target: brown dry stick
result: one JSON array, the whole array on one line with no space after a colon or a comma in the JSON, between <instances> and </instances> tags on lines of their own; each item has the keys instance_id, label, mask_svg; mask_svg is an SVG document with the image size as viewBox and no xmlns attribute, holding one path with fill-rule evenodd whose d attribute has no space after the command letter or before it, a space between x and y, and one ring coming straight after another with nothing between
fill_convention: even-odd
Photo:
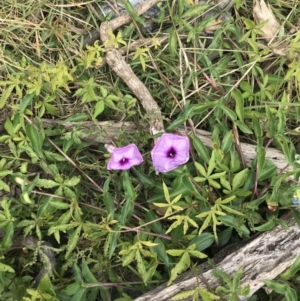
<instances>
[{"instance_id":1,"label":"brown dry stick","mask_svg":"<svg viewBox=\"0 0 300 301\"><path fill-rule=\"evenodd\" d=\"M146 87L134 73L131 68L126 62L119 51L107 42L110 40L109 32L113 32L114 30L127 23L131 20L131 16L126 12L118 17L108 22L103 22L100 27L100 37L106 49L106 62L126 84L134 94L140 101L148 116L150 127L150 134L155 135L164 131L163 120L160 108L159 107ZM163 0L150 0L136 7L136 13L140 15L159 2Z\"/></svg>"}]
</instances>

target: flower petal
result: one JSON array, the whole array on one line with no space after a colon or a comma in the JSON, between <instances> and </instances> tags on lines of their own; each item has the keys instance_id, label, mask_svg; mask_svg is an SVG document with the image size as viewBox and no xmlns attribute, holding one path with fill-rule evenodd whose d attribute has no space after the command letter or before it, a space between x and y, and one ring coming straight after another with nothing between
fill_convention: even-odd
<instances>
[{"instance_id":1,"label":"flower petal","mask_svg":"<svg viewBox=\"0 0 300 301\"><path fill-rule=\"evenodd\" d=\"M134 166L138 165L143 162L143 158L136 145L132 143L124 147L117 148L113 149L113 151L110 159L107 166L107 169L112 170L127 170Z\"/></svg>"},{"instance_id":2,"label":"flower petal","mask_svg":"<svg viewBox=\"0 0 300 301\"><path fill-rule=\"evenodd\" d=\"M165 133L158 139L154 147L151 152L151 155L154 167L157 172L167 172L172 170L176 168L180 165L186 163L189 159L189 139L186 137L178 135ZM170 149L176 152L175 153L174 157L169 155Z\"/></svg>"}]
</instances>

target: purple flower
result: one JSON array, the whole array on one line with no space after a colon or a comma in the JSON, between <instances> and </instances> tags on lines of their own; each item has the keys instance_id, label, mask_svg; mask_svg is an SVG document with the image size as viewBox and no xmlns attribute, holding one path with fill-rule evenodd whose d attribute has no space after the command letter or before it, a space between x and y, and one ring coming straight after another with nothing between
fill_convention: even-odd
<instances>
[{"instance_id":1,"label":"purple flower","mask_svg":"<svg viewBox=\"0 0 300 301\"><path fill-rule=\"evenodd\" d=\"M108 163L107 168L109 170L127 170L134 166L139 165L142 161L143 163L143 158L136 145L134 144L130 144L124 147L117 148L110 145L105 145L109 152L111 152L111 157Z\"/></svg>"},{"instance_id":2,"label":"purple flower","mask_svg":"<svg viewBox=\"0 0 300 301\"><path fill-rule=\"evenodd\" d=\"M151 152L151 155L154 167L157 172L167 172L177 168L180 165L186 163L189 159L189 139L186 137L174 134L165 133L158 139L154 147Z\"/></svg>"},{"instance_id":3,"label":"purple flower","mask_svg":"<svg viewBox=\"0 0 300 301\"><path fill-rule=\"evenodd\" d=\"M300 201L297 199L293 199L292 202L293 205L300 205Z\"/></svg>"}]
</instances>

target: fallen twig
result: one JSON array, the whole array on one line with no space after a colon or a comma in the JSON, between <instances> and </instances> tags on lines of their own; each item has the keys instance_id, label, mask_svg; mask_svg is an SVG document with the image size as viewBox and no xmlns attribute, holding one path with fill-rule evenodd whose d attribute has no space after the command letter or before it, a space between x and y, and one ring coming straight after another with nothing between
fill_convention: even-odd
<instances>
[{"instance_id":1,"label":"fallen twig","mask_svg":"<svg viewBox=\"0 0 300 301\"><path fill-rule=\"evenodd\" d=\"M89 122L67 122L56 120L42 119L42 123L45 128L51 127L57 125L63 125L67 130L71 131L76 130L76 134L83 140L93 145L96 145L100 143L111 143L111 141L119 139L120 131L124 132L128 134L133 134L136 132L137 128L135 124L131 122L119 122L115 123L111 121L97 122L99 123ZM282 152L274 148L266 147L266 158L274 163L278 167L278 172L283 173L293 171L293 167L287 163ZM255 145L240 142L240 150L243 155L243 158L246 166L250 166L251 163L256 156ZM195 133L207 147L212 147L212 133L199 129L195 129ZM191 128L178 127L178 131L183 135L187 135L186 130L191 131ZM294 180L294 176L290 176L285 179L288 180Z\"/></svg>"},{"instance_id":2,"label":"fallen twig","mask_svg":"<svg viewBox=\"0 0 300 301\"><path fill-rule=\"evenodd\" d=\"M163 121L161 111L159 107L146 87L134 73L129 65L125 61L120 52L107 42L110 40L108 33L113 31L131 20L131 16L126 12L118 17L108 22L103 22L100 27L100 33L101 39L106 49L106 62L127 85L134 94L140 101L148 115L150 127L150 133L153 135L164 131ZM163 0L150 0L136 7L136 11L139 16L157 3Z\"/></svg>"}]
</instances>

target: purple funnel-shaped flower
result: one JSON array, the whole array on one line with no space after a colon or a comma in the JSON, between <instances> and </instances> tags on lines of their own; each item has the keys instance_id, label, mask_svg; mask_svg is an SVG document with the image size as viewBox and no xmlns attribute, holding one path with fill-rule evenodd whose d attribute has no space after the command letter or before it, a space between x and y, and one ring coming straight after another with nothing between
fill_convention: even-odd
<instances>
[{"instance_id":1,"label":"purple funnel-shaped flower","mask_svg":"<svg viewBox=\"0 0 300 301\"><path fill-rule=\"evenodd\" d=\"M295 199L292 200L292 204L295 205L300 205L300 201L299 200L295 198Z\"/></svg>"},{"instance_id":2,"label":"purple funnel-shaped flower","mask_svg":"<svg viewBox=\"0 0 300 301\"><path fill-rule=\"evenodd\" d=\"M158 139L154 147L151 152L151 155L154 167L157 172L167 172L172 170L185 163L189 160L189 139L186 137L174 134L169 134L165 133Z\"/></svg>"},{"instance_id":3,"label":"purple funnel-shaped flower","mask_svg":"<svg viewBox=\"0 0 300 301\"><path fill-rule=\"evenodd\" d=\"M134 144L130 144L124 147L116 148L115 148L111 150L111 157L108 163L107 169L110 170L127 170L134 166L139 165L142 161L143 163L143 158L136 145Z\"/></svg>"}]
</instances>

